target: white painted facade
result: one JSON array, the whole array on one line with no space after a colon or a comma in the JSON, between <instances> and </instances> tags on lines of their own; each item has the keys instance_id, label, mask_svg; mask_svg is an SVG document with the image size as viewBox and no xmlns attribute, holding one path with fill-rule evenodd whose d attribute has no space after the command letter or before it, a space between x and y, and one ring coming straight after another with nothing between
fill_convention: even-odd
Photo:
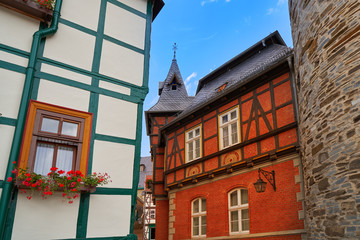
<instances>
[{"instance_id":1,"label":"white painted facade","mask_svg":"<svg viewBox=\"0 0 360 240\"><path fill-rule=\"evenodd\" d=\"M15 203L10 203L6 219L12 221L1 237L0 231L0 239L24 240L77 239L77 235L82 234L86 237L100 237L125 236L130 235L132 197L131 193L137 186L134 181L135 162L139 163L139 153L136 149L140 147L137 136L141 131L141 122L142 110L139 106L146 94L144 90L147 86L144 67L148 64L150 28L153 0L63 0L60 20L57 31L54 35L46 37L41 43L37 60L31 95L32 100L93 114L88 171L106 173L110 174L112 182L102 187L101 191L88 194L88 205L81 205L78 198L71 204L65 203L60 192L46 199L36 195L29 201L25 195L15 193ZM26 125L26 119L18 119L19 111L27 110L27 106L21 106L21 98L24 88L25 74L34 33L40 29L40 21L0 6L0 34L0 46L0 121L0 196L4 195L4 187L7 183L6 170L11 158L11 151L19 153L20 147L12 144L16 129L22 120ZM79 230L79 220L87 224L86 230ZM80 217L81 208L89 213Z\"/></svg>"}]
</instances>

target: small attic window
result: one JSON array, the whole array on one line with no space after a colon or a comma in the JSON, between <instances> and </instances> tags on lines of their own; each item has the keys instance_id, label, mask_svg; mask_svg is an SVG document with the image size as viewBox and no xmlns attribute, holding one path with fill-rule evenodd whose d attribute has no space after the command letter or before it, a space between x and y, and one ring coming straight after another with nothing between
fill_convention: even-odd
<instances>
[{"instance_id":1,"label":"small attic window","mask_svg":"<svg viewBox=\"0 0 360 240\"><path fill-rule=\"evenodd\" d=\"M227 82L225 83L219 87L217 88L217 92L222 92L220 91L224 90L227 85Z\"/></svg>"},{"instance_id":2,"label":"small attic window","mask_svg":"<svg viewBox=\"0 0 360 240\"><path fill-rule=\"evenodd\" d=\"M145 169L145 165L144 164L140 164L140 172L143 172Z\"/></svg>"},{"instance_id":3,"label":"small attic window","mask_svg":"<svg viewBox=\"0 0 360 240\"><path fill-rule=\"evenodd\" d=\"M176 78L175 76L170 84L171 86L171 90L177 90L178 82Z\"/></svg>"}]
</instances>

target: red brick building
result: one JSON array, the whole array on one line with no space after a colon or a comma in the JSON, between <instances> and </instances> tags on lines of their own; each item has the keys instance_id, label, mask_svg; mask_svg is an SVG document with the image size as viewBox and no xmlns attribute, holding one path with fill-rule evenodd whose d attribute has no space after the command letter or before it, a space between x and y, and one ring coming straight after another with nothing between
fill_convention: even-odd
<instances>
[{"instance_id":1,"label":"red brick building","mask_svg":"<svg viewBox=\"0 0 360 240\"><path fill-rule=\"evenodd\" d=\"M147 131L150 137L152 157L154 162L154 175L153 193L156 203L156 240L175 239L257 239L276 240L301 239L301 234L305 233L303 220L303 194L302 177L298 151L297 110L293 79L292 62L293 52L284 42L278 32L274 32L232 59L200 80L195 97L188 97L175 57L172 62L167 78L159 84L159 101L146 112ZM253 184L258 181L259 175L267 184L265 192L258 193Z\"/></svg>"}]
</instances>

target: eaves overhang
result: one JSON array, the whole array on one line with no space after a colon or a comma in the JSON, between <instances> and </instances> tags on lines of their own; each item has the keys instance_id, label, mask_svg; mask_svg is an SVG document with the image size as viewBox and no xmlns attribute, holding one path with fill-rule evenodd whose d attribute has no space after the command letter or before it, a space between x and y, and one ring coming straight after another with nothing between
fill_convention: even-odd
<instances>
[{"instance_id":1,"label":"eaves overhang","mask_svg":"<svg viewBox=\"0 0 360 240\"><path fill-rule=\"evenodd\" d=\"M154 20L165 4L163 1L164 0L154 0L153 11L152 21L154 21Z\"/></svg>"}]
</instances>

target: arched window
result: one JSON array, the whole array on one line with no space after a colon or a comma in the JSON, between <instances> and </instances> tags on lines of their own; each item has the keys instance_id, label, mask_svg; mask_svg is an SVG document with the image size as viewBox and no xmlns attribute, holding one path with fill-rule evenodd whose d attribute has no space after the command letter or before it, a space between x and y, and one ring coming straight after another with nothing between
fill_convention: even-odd
<instances>
[{"instance_id":1,"label":"arched window","mask_svg":"<svg viewBox=\"0 0 360 240\"><path fill-rule=\"evenodd\" d=\"M229 228L230 234L250 233L249 232L249 214L248 197L248 193L247 189L240 189L240 188L232 191L228 194L229 210Z\"/></svg>"},{"instance_id":2,"label":"arched window","mask_svg":"<svg viewBox=\"0 0 360 240\"><path fill-rule=\"evenodd\" d=\"M197 198L199 199L195 199L192 203L192 209L191 213L192 219L192 236L195 237L201 237L206 236L207 225L206 212L206 199L202 198Z\"/></svg>"}]
</instances>

